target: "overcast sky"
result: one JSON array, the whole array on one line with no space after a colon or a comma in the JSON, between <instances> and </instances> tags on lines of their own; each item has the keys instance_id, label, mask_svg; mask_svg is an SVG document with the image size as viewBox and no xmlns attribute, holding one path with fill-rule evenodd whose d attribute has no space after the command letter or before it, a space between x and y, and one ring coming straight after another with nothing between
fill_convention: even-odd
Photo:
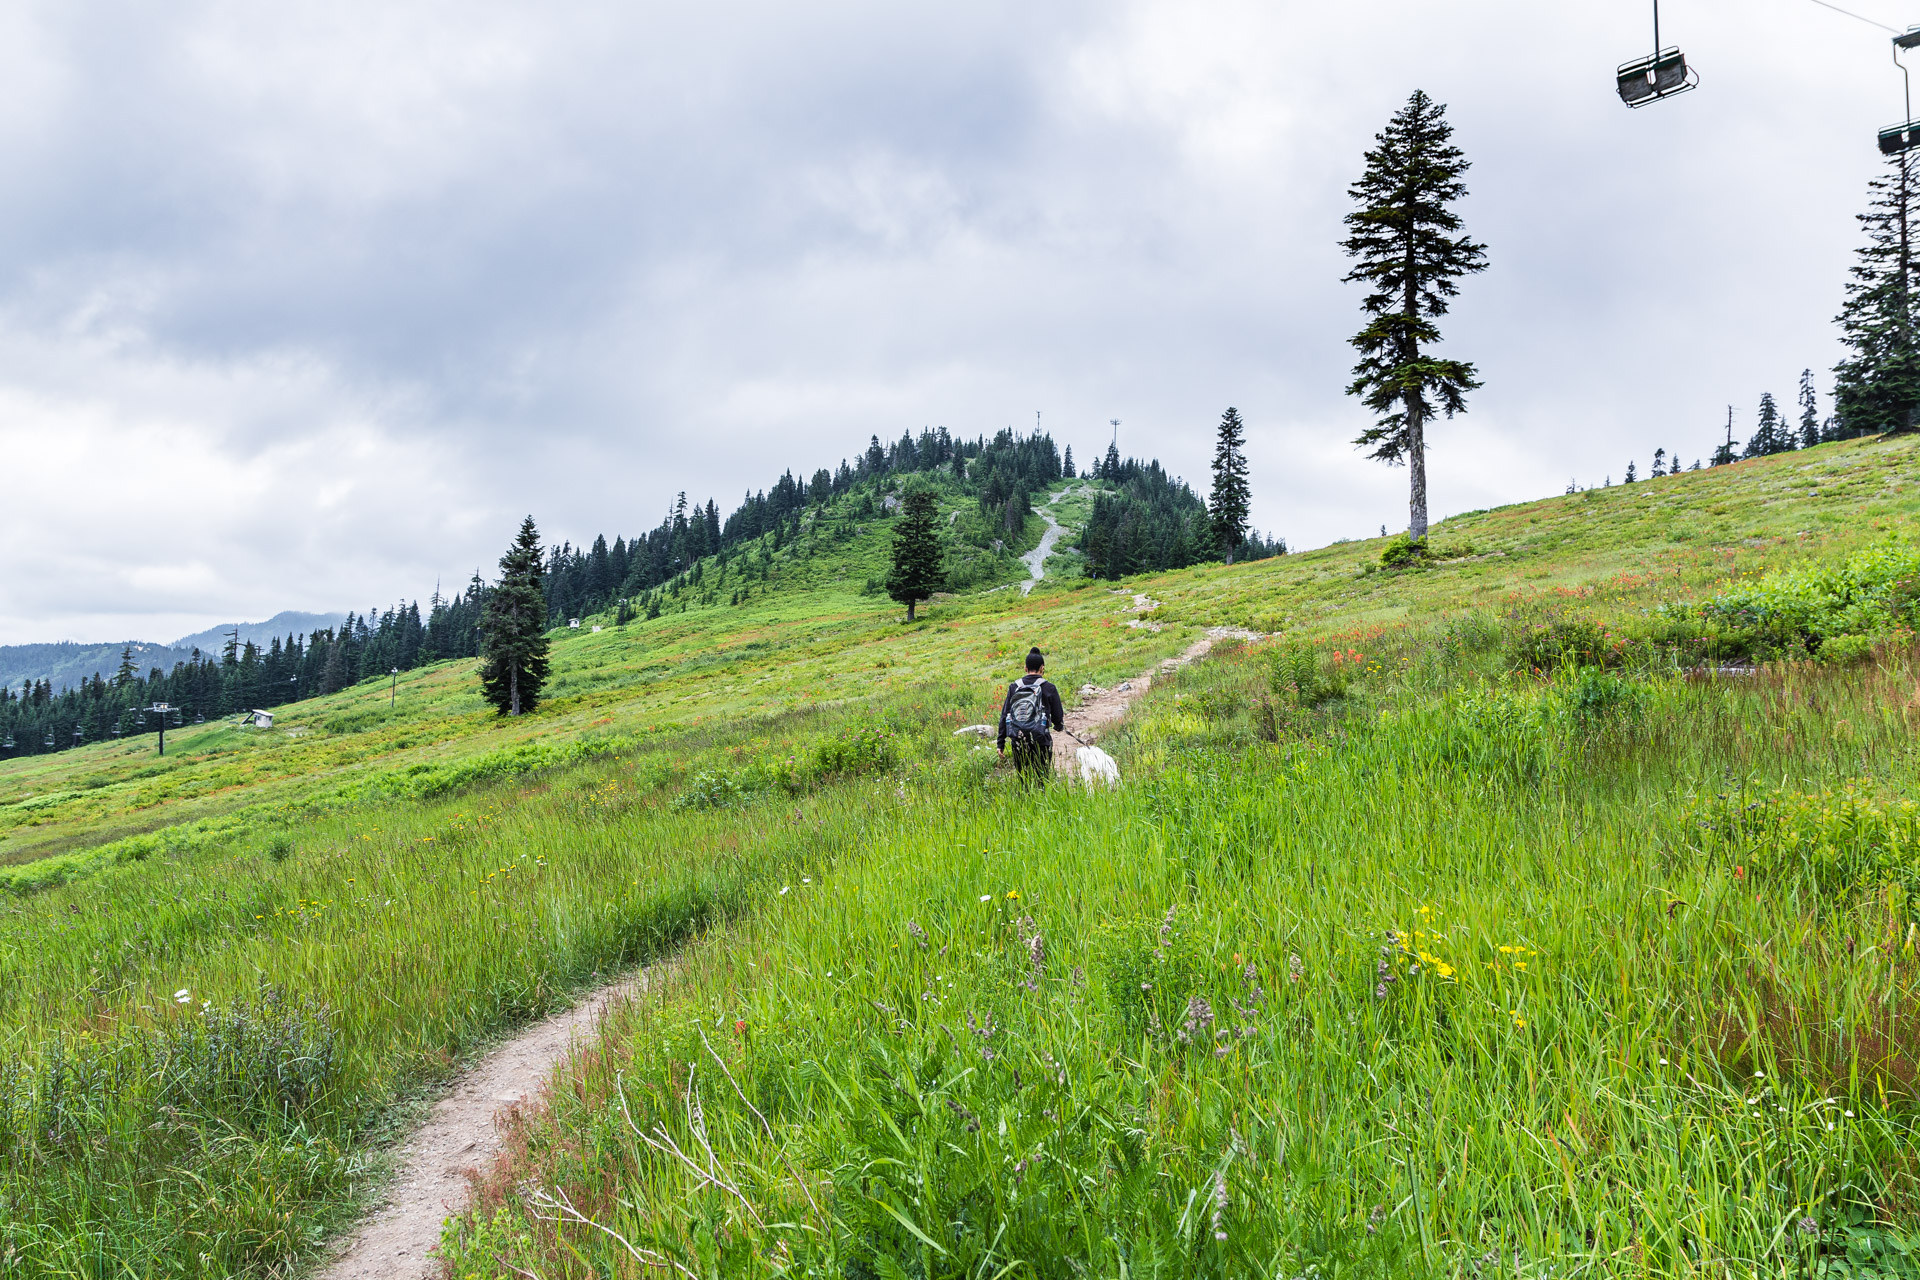
<instances>
[{"instance_id":1,"label":"overcast sky","mask_svg":"<svg viewBox=\"0 0 1920 1280\"><path fill-rule=\"evenodd\" d=\"M1118 417L1123 451L1157 458L1204 490L1213 424L1230 403L1249 421L1256 524L1303 548L1405 525L1406 472L1367 461L1349 445L1367 418L1343 393L1360 314L1337 243L1364 147L1415 86L1444 102L1473 168L1463 214L1491 254L1445 326L1448 354L1478 362L1486 384L1465 416L1431 433L1435 517L1615 478L1658 448L1708 455L1732 402L1743 439L1762 390L1790 402L1802 367L1819 370L1824 414L1836 310L1880 127L1903 110L1886 34L1805 0L1667 0L1662 30L1699 68L1699 91L1634 112L1613 96L1613 67L1651 46L1650 4L1465 0L973 3L441 4L103 4L18 0L0 21L0 641L166 639L224 619L385 604L492 567L525 512L556 542L651 527L681 488L730 510L744 490L853 455L868 436L941 425L965 435L1040 424L1087 459ZM1890 0L1848 0L1846 8L1900 26Z\"/></svg>"}]
</instances>

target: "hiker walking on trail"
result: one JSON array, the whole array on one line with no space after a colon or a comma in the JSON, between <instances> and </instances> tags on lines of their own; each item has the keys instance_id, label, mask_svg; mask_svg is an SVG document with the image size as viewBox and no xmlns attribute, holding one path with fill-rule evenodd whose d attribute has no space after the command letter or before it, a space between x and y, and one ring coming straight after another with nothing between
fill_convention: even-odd
<instances>
[{"instance_id":1,"label":"hiker walking on trail","mask_svg":"<svg viewBox=\"0 0 1920 1280\"><path fill-rule=\"evenodd\" d=\"M1037 647L1030 650L1025 662L1027 674L1009 686L999 721L998 748L1004 754L1011 738L1015 763L1022 775L1041 785L1052 771L1052 731L1064 729L1064 710L1058 689L1043 676L1044 658Z\"/></svg>"}]
</instances>

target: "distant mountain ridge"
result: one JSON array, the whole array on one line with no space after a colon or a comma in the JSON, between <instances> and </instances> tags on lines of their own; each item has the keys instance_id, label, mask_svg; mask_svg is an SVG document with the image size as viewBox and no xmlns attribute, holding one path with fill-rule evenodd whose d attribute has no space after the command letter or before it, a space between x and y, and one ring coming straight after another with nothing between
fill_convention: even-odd
<instances>
[{"instance_id":1,"label":"distant mountain ridge","mask_svg":"<svg viewBox=\"0 0 1920 1280\"><path fill-rule=\"evenodd\" d=\"M66 642L0 646L0 684L18 690L23 682L49 680L56 693L92 679L95 673L110 678L118 669L123 650L131 648L133 661L141 677L157 666L164 671L191 657L191 650L135 641L106 643Z\"/></svg>"},{"instance_id":2,"label":"distant mountain ridge","mask_svg":"<svg viewBox=\"0 0 1920 1280\"><path fill-rule=\"evenodd\" d=\"M284 611L261 623L229 623L186 636L172 642L170 647L177 650L198 648L207 652L220 652L237 625L241 644L251 641L263 647L274 638L284 639L290 634L304 637L319 629L336 629L347 619L345 612L314 613L295 611Z\"/></svg>"},{"instance_id":3,"label":"distant mountain ridge","mask_svg":"<svg viewBox=\"0 0 1920 1280\"><path fill-rule=\"evenodd\" d=\"M251 641L263 648L273 639L293 634L304 637L319 629L339 628L347 614L284 611L264 622L228 624L186 636L166 645L143 641L87 642L63 642L0 646L0 684L17 690L23 682L49 680L55 693L92 679L96 675L109 678L118 670L123 650L131 648L133 664L143 678L154 668L169 672L175 664L192 660L194 650L217 657L237 624L241 644Z\"/></svg>"}]
</instances>

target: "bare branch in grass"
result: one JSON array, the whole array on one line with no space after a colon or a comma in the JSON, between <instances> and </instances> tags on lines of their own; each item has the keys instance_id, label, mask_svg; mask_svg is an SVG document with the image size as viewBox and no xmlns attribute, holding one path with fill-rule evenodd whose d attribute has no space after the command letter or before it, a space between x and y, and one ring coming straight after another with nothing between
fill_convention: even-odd
<instances>
[{"instance_id":1,"label":"bare branch in grass","mask_svg":"<svg viewBox=\"0 0 1920 1280\"><path fill-rule=\"evenodd\" d=\"M704 1034L703 1029L698 1032L708 1052L718 1064L742 1102L761 1124L782 1163L808 1200L817 1217L820 1213L819 1207L805 1181L794 1168L774 1134L768 1121L748 1099L725 1063L713 1049Z\"/></svg>"},{"instance_id":2,"label":"bare branch in grass","mask_svg":"<svg viewBox=\"0 0 1920 1280\"><path fill-rule=\"evenodd\" d=\"M564 1190L555 1189L551 1192L530 1184L523 1190L532 1214L538 1220L552 1223L573 1222L598 1230L613 1239L637 1262L654 1269L673 1269L693 1280L702 1280L698 1275L667 1255L635 1246L617 1231L596 1221L573 1206ZM552 1210L551 1216L541 1213L542 1208Z\"/></svg>"},{"instance_id":3,"label":"bare branch in grass","mask_svg":"<svg viewBox=\"0 0 1920 1280\"><path fill-rule=\"evenodd\" d=\"M685 1152L662 1125L656 1124L650 1132L642 1132L632 1120L625 1097L621 1076L616 1073L616 1092L620 1097L627 1124L634 1134L652 1150L676 1159L692 1172L700 1186L712 1185L728 1193L740 1202L758 1227L765 1230L765 1220L736 1184L725 1176L705 1136L703 1123L698 1122L699 1112L689 1087L689 1115L693 1130L708 1157L708 1166L704 1169Z\"/></svg>"}]
</instances>

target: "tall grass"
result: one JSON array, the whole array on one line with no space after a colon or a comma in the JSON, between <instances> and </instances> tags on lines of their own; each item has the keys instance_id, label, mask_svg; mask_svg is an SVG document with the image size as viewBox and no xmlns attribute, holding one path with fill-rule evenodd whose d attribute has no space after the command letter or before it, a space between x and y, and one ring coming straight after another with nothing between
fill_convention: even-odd
<instances>
[{"instance_id":1,"label":"tall grass","mask_svg":"<svg viewBox=\"0 0 1920 1280\"><path fill-rule=\"evenodd\" d=\"M1871 877L1836 883L1792 862L1750 873L1741 834L1713 821L1731 787L1813 792L1849 780L1877 806L1913 781L1914 655L1896 652L1869 671L1780 670L1740 684L1604 673L1423 689L1412 664L1362 659L1341 698L1265 718L1258 699L1300 686L1299 664L1255 650L1162 684L1131 734L1129 791L926 799L898 813L860 857L693 953L677 1000L640 1013L575 1073L450 1239L452 1275L844 1275L1783 1274L1875 1259L1893 1275L1917 1261L1899 1252L1915 1218L1916 969L1909 898Z\"/></svg>"},{"instance_id":2,"label":"tall grass","mask_svg":"<svg viewBox=\"0 0 1920 1280\"><path fill-rule=\"evenodd\" d=\"M407 1091L446 1076L459 1057L504 1029L562 1006L577 987L657 956L823 866L899 803L885 787L781 797L778 811L705 813L669 806L679 772L606 759L525 783L417 805L322 817L296 836L270 834L248 848L149 860L0 908L0 1268L6 1275L195 1276L284 1272L315 1247L379 1173L373 1159L384 1110Z\"/></svg>"}]
</instances>

